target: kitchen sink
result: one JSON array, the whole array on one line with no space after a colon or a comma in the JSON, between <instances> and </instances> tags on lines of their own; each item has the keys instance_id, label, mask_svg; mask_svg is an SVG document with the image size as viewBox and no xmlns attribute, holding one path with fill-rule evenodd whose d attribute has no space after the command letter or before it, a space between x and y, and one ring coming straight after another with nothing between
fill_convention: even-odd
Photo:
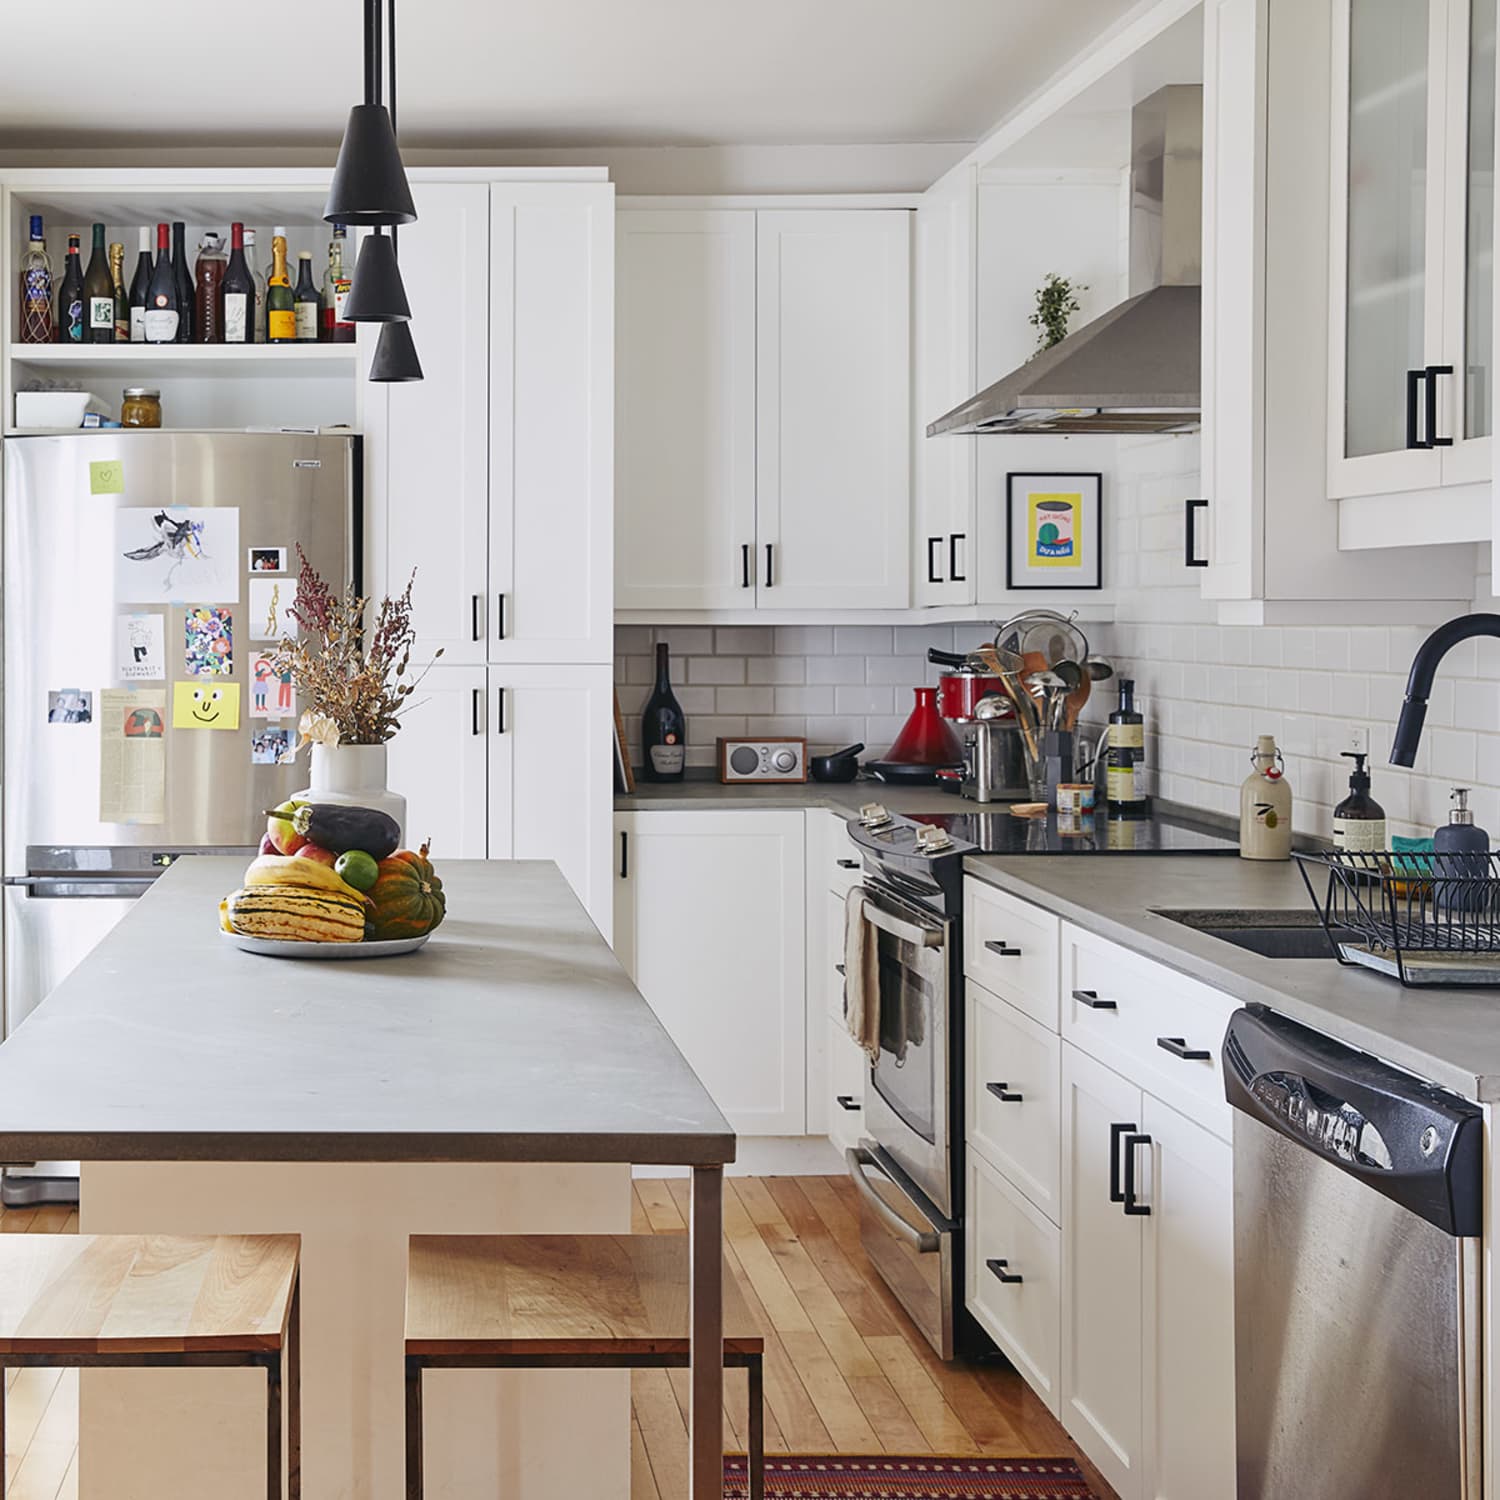
<instances>
[{"instance_id":1,"label":"kitchen sink","mask_svg":"<svg viewBox=\"0 0 1500 1500\"><path fill-rule=\"evenodd\" d=\"M1263 956L1287 959L1334 959L1328 937L1317 914L1313 911L1291 910L1233 911L1205 909L1159 910L1155 913L1195 930ZM1335 938L1357 944L1361 939L1351 931L1335 929Z\"/></svg>"}]
</instances>

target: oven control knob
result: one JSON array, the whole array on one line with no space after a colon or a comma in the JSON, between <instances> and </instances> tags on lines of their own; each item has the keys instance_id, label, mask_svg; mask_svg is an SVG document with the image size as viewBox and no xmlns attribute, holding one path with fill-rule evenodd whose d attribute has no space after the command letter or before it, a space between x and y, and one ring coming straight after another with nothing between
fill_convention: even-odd
<instances>
[{"instance_id":1,"label":"oven control knob","mask_svg":"<svg viewBox=\"0 0 1500 1500\"><path fill-rule=\"evenodd\" d=\"M787 747L774 752L771 757L772 768L780 772L789 772L795 769L797 761L796 753Z\"/></svg>"}]
</instances>

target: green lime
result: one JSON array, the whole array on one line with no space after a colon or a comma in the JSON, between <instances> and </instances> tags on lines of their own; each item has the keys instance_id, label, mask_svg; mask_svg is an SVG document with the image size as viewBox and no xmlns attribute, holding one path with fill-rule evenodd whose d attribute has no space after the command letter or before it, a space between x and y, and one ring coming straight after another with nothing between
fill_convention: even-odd
<instances>
[{"instance_id":1,"label":"green lime","mask_svg":"<svg viewBox=\"0 0 1500 1500\"><path fill-rule=\"evenodd\" d=\"M373 887L379 876L378 862L368 853L360 850L352 850L341 855L335 863L334 870L348 885L361 892L367 892Z\"/></svg>"}]
</instances>

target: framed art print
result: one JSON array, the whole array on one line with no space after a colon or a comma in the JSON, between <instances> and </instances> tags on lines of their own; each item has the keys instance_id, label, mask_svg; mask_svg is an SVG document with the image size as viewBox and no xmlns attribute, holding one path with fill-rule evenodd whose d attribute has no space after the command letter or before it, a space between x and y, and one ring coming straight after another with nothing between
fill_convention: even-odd
<instances>
[{"instance_id":1,"label":"framed art print","mask_svg":"<svg viewBox=\"0 0 1500 1500\"><path fill-rule=\"evenodd\" d=\"M1007 589L1096 590L1102 588L1102 555L1101 474L1093 473L1018 472L1008 474L1006 491Z\"/></svg>"}]
</instances>

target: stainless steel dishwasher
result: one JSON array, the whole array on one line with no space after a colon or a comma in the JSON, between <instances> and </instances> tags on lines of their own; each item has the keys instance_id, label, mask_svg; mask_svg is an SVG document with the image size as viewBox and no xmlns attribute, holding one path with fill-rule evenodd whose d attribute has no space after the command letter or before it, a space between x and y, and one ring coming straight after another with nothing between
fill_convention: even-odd
<instances>
[{"instance_id":1,"label":"stainless steel dishwasher","mask_svg":"<svg viewBox=\"0 0 1500 1500\"><path fill-rule=\"evenodd\" d=\"M1481 1492L1480 1342L1481 1112L1470 1102L1263 1009L1253 1006L1232 1016L1224 1044L1224 1086L1234 1108L1234 1197L1238 1500L1356 1500L1419 1495L1426 1500L1478 1500Z\"/></svg>"}]
</instances>

